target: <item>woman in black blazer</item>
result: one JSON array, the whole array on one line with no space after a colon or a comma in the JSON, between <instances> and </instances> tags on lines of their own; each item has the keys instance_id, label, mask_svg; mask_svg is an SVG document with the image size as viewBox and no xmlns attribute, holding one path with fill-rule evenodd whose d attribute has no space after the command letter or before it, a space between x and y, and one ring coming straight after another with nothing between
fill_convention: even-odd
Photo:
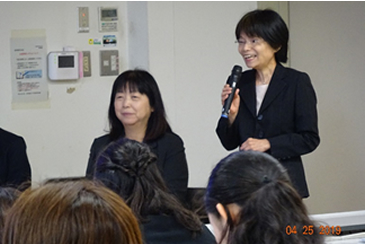
<instances>
[{"instance_id":1,"label":"woman in black blazer","mask_svg":"<svg viewBox=\"0 0 365 244\"><path fill-rule=\"evenodd\" d=\"M244 60L247 67L252 69L243 72L233 99L228 118L220 118L216 131L224 147L229 151L238 147L242 150L249 150L267 152L279 160L287 170L294 185L303 198L309 196L301 156L316 149L320 141L318 132L317 103L316 96L308 74L284 67L279 62L287 62L287 51L289 35L286 24L278 14L271 10L254 10L242 17L236 28L236 37L239 45L238 49ZM232 90L228 85L224 85L221 97L223 105Z\"/></svg>"},{"instance_id":2,"label":"woman in black blazer","mask_svg":"<svg viewBox=\"0 0 365 244\"><path fill-rule=\"evenodd\" d=\"M158 158L157 164L166 183L169 188L180 200L184 202L186 197L188 182L188 168L183 140L176 134L172 130L167 120L163 102L157 83L151 74L143 70L127 70L118 76L113 85L108 112L108 117L111 131L107 134L97 138L93 142L90 151L90 155L86 172L87 178L92 178L95 170L97 157L110 143L122 138L127 138L148 144L151 148Z\"/></svg>"}]
</instances>

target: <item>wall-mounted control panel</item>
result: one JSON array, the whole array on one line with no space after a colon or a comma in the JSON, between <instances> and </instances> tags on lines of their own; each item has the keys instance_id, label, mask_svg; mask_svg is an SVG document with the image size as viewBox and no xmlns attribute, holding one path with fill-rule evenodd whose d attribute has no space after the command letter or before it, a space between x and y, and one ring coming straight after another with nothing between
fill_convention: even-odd
<instances>
[{"instance_id":1,"label":"wall-mounted control panel","mask_svg":"<svg viewBox=\"0 0 365 244\"><path fill-rule=\"evenodd\" d=\"M116 7L100 7L98 8L99 16L99 31L102 32L117 32L118 30L118 8Z\"/></svg>"},{"instance_id":2,"label":"wall-mounted control panel","mask_svg":"<svg viewBox=\"0 0 365 244\"><path fill-rule=\"evenodd\" d=\"M59 52L50 52L48 55L48 75L50 80L72 80L79 79L79 53L75 51L61 51Z\"/></svg>"}]
</instances>

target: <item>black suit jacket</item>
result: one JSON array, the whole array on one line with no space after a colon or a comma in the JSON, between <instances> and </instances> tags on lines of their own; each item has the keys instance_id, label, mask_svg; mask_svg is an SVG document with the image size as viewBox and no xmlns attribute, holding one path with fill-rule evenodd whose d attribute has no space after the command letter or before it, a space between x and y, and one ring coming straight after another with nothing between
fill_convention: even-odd
<instances>
[{"instance_id":1,"label":"black suit jacket","mask_svg":"<svg viewBox=\"0 0 365 244\"><path fill-rule=\"evenodd\" d=\"M171 192L175 194L182 202L185 202L188 182L188 168L185 154L185 150L182 139L177 135L173 133L164 133L166 134L154 141L147 143L151 149L156 155L158 157L157 164L164 179ZM95 139L90 150L90 155L87 168L86 175L89 178L93 178L94 171L97 158L99 155L107 146L111 141L108 134Z\"/></svg>"},{"instance_id":2,"label":"black suit jacket","mask_svg":"<svg viewBox=\"0 0 365 244\"><path fill-rule=\"evenodd\" d=\"M256 114L255 70L250 70L243 72L240 80L238 86L240 90L240 106L238 114L232 126L228 127L228 119L220 118L216 131L224 147L228 150L235 149L250 137L260 139L268 139L272 148L267 152L276 158L286 167L294 185L302 197L309 197L301 156L314 150L319 144L320 140L318 131L317 102L316 95L308 75L290 68L286 68L278 64L275 70L260 109Z\"/></svg>"},{"instance_id":3,"label":"black suit jacket","mask_svg":"<svg viewBox=\"0 0 365 244\"><path fill-rule=\"evenodd\" d=\"M22 183L26 182L30 183L31 177L31 170L26 151L26 144L23 138L0 128L0 186L8 186L19 187Z\"/></svg>"}]
</instances>

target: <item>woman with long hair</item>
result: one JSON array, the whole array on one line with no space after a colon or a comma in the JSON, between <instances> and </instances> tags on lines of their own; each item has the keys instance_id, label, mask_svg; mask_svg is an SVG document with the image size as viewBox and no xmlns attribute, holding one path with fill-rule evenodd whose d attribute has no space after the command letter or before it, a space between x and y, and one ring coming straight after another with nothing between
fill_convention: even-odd
<instances>
[{"instance_id":1,"label":"woman with long hair","mask_svg":"<svg viewBox=\"0 0 365 244\"><path fill-rule=\"evenodd\" d=\"M122 138L126 138L148 144L157 156L157 165L168 187L181 201L185 201L188 181L188 169L183 142L181 138L173 132L167 120L164 106L160 92L157 83L151 74L143 70L128 70L119 75L115 81L112 89L108 113L110 132L105 135L95 139L91 147L89 160L86 175L91 179L95 169L96 160L98 156L105 148L110 143Z\"/></svg>"},{"instance_id":2,"label":"woman with long hair","mask_svg":"<svg viewBox=\"0 0 365 244\"><path fill-rule=\"evenodd\" d=\"M317 244L324 243L315 224L308 216L307 210L300 196L292 185L286 170L276 159L269 155L261 152L247 151L248 152L239 151L231 154L219 162L213 170L210 176L205 199L206 210L214 231L217 242L221 244ZM311 230L305 234L306 228ZM289 229L298 231L287 231Z\"/></svg>"},{"instance_id":3,"label":"woman with long hair","mask_svg":"<svg viewBox=\"0 0 365 244\"><path fill-rule=\"evenodd\" d=\"M156 164L157 158L146 144L123 138L109 145L103 153L98 157L94 179L98 180L122 197L131 208L133 212L140 222L143 235L147 244L158 244L171 243L182 244L195 243L199 244L210 243L214 243L214 237L206 227L201 222L198 216L184 207L173 194L171 194L164 181Z\"/></svg>"}]
</instances>

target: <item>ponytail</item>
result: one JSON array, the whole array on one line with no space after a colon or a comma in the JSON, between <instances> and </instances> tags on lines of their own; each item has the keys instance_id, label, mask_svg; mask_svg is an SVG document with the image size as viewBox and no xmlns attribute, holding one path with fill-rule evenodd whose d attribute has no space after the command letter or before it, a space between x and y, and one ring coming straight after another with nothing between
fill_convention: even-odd
<instances>
[{"instance_id":1,"label":"ponytail","mask_svg":"<svg viewBox=\"0 0 365 244\"><path fill-rule=\"evenodd\" d=\"M221 160L213 170L210 176L206 194L205 203L207 212L215 215L219 217L219 214L214 207L219 203L226 206L233 203L240 207L240 211L233 221L227 221L227 225L221 233L222 239L227 236L227 243L232 244L239 244L243 243L248 244L290 244L294 243L299 244L308 244L323 243L321 237L313 222L309 219L306 208L300 196L294 188L287 173L285 168L273 157L265 153L250 151L241 151L232 153ZM313 231L312 235L303 235L302 226L313 226ZM288 226L297 227L297 234L290 235L285 231Z\"/></svg>"},{"instance_id":2,"label":"ponytail","mask_svg":"<svg viewBox=\"0 0 365 244\"><path fill-rule=\"evenodd\" d=\"M146 144L124 138L110 144L104 152L98 158L97 163L95 177L115 192L121 196L130 207L137 218L141 223L148 222L148 215L159 214L166 214L174 216L179 223L189 230L199 233L202 229L202 224L198 216L191 211L186 209L174 195L170 192L163 179L156 163L157 158Z\"/></svg>"},{"instance_id":3,"label":"ponytail","mask_svg":"<svg viewBox=\"0 0 365 244\"><path fill-rule=\"evenodd\" d=\"M302 201L301 197L289 182L280 180L269 182L256 191L246 202L242 207L238 220L233 231L229 233L228 239L230 244L238 244L243 243L252 244L256 243L265 244L307 244L318 243L321 238L317 229L312 221L308 217L306 208ZM303 235L303 226L313 226L313 235ZM297 234L287 233L287 228L297 228Z\"/></svg>"}]
</instances>

